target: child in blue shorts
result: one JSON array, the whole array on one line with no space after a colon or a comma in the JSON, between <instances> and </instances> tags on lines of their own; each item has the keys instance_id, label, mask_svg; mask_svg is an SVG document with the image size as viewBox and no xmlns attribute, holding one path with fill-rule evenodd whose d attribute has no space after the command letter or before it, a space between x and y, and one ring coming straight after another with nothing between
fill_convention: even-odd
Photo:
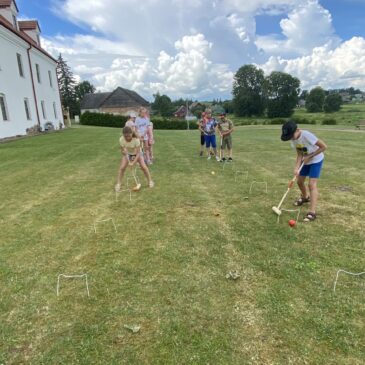
<instances>
[{"instance_id":1,"label":"child in blue shorts","mask_svg":"<svg viewBox=\"0 0 365 365\"><path fill-rule=\"evenodd\" d=\"M221 161L217 153L216 142L216 136L215 134L217 125L218 125L217 121L212 117L212 113L210 109L206 109L205 114L205 116L203 120L202 127L205 137L205 141L207 153L207 158L211 160L210 149L211 146L213 150L215 157L217 161Z\"/></svg>"},{"instance_id":2,"label":"child in blue shorts","mask_svg":"<svg viewBox=\"0 0 365 365\"><path fill-rule=\"evenodd\" d=\"M309 131L299 129L294 121L289 121L283 125L281 139L283 141L287 141L291 140L292 147L296 149L297 155L294 171L294 175L298 176L297 183L301 192L301 197L295 201L294 205L299 206L309 202L310 204L310 208L304 219L305 222L309 222L316 219L316 209L318 198L318 193L317 182L320 176L321 171L324 159L324 152L327 147L325 143ZM307 175L309 178L309 196L308 194L305 182ZM300 171L298 171L303 161L304 165Z\"/></svg>"}]
</instances>

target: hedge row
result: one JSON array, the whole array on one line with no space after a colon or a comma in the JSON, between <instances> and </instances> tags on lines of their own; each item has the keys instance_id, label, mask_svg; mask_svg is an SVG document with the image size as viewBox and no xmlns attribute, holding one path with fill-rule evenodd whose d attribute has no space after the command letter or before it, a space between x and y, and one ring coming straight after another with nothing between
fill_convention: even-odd
<instances>
[{"instance_id":1,"label":"hedge row","mask_svg":"<svg viewBox=\"0 0 365 365\"><path fill-rule=\"evenodd\" d=\"M125 124L128 118L126 116L109 114L107 113L97 113L85 112L80 119L80 124L85 125L107 127L122 128ZM155 118L151 118L155 130L156 129L183 130L187 130L187 123L185 120L179 119ZM198 127L196 121L189 121L189 129L197 129Z\"/></svg>"},{"instance_id":2,"label":"hedge row","mask_svg":"<svg viewBox=\"0 0 365 365\"><path fill-rule=\"evenodd\" d=\"M98 113L85 112L85 113L81 115L80 122L80 124L85 125L97 126L106 127L113 127L120 128L125 125L125 121L126 122L128 118L126 116L109 114L107 113L104 114Z\"/></svg>"}]
</instances>

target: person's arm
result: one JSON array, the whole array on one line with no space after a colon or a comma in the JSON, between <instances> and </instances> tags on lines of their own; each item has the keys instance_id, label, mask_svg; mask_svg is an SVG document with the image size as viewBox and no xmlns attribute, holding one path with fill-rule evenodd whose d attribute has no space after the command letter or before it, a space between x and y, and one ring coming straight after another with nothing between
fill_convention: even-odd
<instances>
[{"instance_id":1,"label":"person's arm","mask_svg":"<svg viewBox=\"0 0 365 365\"><path fill-rule=\"evenodd\" d=\"M139 146L137 147L136 147L134 151L135 157L133 161L129 161L129 166L133 167L139 160L140 154L140 146Z\"/></svg>"},{"instance_id":2,"label":"person's arm","mask_svg":"<svg viewBox=\"0 0 365 365\"><path fill-rule=\"evenodd\" d=\"M295 165L294 170L294 175L297 176L299 175L300 171L300 169L299 171L301 165L303 161L303 157L302 153L298 150L297 151L297 156Z\"/></svg>"},{"instance_id":3,"label":"person's arm","mask_svg":"<svg viewBox=\"0 0 365 365\"><path fill-rule=\"evenodd\" d=\"M201 120L198 124L198 128L201 132L201 133L205 134L204 130L203 129L203 124Z\"/></svg>"},{"instance_id":4,"label":"person's arm","mask_svg":"<svg viewBox=\"0 0 365 365\"><path fill-rule=\"evenodd\" d=\"M229 128L230 127L228 131L227 130L226 135L228 135L232 133L234 129L233 122L230 120L228 120L229 124Z\"/></svg>"},{"instance_id":5,"label":"person's arm","mask_svg":"<svg viewBox=\"0 0 365 365\"><path fill-rule=\"evenodd\" d=\"M225 132L221 135L223 136L230 135L233 131L234 130L233 125L233 124L229 119L229 124L230 128Z\"/></svg>"},{"instance_id":6,"label":"person's arm","mask_svg":"<svg viewBox=\"0 0 365 365\"><path fill-rule=\"evenodd\" d=\"M319 138L315 144L315 145L319 147L317 150L305 156L304 155L303 161L304 163L308 163L312 158L321 153L325 151L327 147L325 143L321 140Z\"/></svg>"},{"instance_id":7,"label":"person's arm","mask_svg":"<svg viewBox=\"0 0 365 365\"><path fill-rule=\"evenodd\" d=\"M225 135L223 131L222 130L221 124L219 123L218 122L217 128L220 135L222 137Z\"/></svg>"}]
</instances>

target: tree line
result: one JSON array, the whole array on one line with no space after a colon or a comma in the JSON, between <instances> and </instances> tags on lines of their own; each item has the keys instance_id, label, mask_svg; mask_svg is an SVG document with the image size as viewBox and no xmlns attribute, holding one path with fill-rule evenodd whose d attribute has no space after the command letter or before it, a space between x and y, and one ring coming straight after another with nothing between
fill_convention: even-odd
<instances>
[{"instance_id":1,"label":"tree line","mask_svg":"<svg viewBox=\"0 0 365 365\"><path fill-rule=\"evenodd\" d=\"M339 91L326 91L320 87L316 87L309 91L300 89L300 80L288 73L275 71L266 76L263 70L252 64L241 66L234 76L232 92L232 100L215 99L210 104L218 112L234 113L238 117L266 116L270 118L291 117L300 100L305 101L306 110L311 113L322 112L331 113L341 109L342 99ZM88 80L77 83L69 66L60 53L58 59L57 74L63 108L68 108L72 117L80 114L80 103L86 93L95 93L95 88ZM158 92L154 95L154 100L151 107L155 114L165 117L172 116L180 106L192 105L194 100L180 98L174 101L168 96ZM198 118L204 110L205 106L195 100L194 107L191 111ZM362 92L356 88L343 89L354 95Z\"/></svg>"}]
</instances>

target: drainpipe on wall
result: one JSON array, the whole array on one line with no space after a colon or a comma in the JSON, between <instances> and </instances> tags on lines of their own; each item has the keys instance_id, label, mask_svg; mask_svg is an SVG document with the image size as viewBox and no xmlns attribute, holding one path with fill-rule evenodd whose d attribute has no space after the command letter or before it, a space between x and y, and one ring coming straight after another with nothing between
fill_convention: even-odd
<instances>
[{"instance_id":1,"label":"drainpipe on wall","mask_svg":"<svg viewBox=\"0 0 365 365\"><path fill-rule=\"evenodd\" d=\"M30 51L32 47L32 46L30 43L28 50L27 48L28 59L30 71L32 85L34 100L35 100L35 104L37 116L38 126L41 128L39 113L38 107L37 98L35 90L34 80L33 75L31 61L30 55Z\"/></svg>"}]
</instances>

